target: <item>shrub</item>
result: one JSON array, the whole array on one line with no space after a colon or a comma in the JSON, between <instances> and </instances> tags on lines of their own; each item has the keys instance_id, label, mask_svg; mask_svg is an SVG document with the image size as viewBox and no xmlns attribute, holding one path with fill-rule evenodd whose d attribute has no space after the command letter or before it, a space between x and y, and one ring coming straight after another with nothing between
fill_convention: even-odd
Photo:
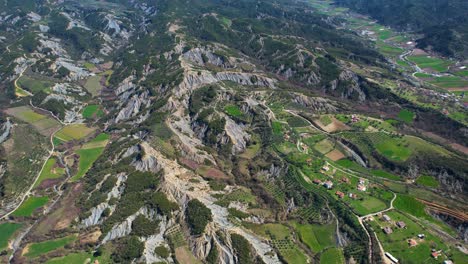
<instances>
[{"instance_id":1,"label":"shrub","mask_svg":"<svg viewBox=\"0 0 468 264\"><path fill-rule=\"evenodd\" d=\"M154 253L163 258L164 258L164 259L169 257L170 255L170 253L168 249L164 246L159 246L155 248Z\"/></svg>"}]
</instances>

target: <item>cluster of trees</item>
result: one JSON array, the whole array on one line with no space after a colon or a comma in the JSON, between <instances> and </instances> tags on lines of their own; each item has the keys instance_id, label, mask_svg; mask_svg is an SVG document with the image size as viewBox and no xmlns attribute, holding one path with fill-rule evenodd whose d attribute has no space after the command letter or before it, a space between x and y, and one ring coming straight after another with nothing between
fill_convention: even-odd
<instances>
[{"instance_id":1,"label":"cluster of trees","mask_svg":"<svg viewBox=\"0 0 468 264\"><path fill-rule=\"evenodd\" d=\"M186 214L186 219L192 235L201 235L204 231L207 224L212 221L212 215L211 210L198 200L194 199L189 201L187 205Z\"/></svg>"}]
</instances>

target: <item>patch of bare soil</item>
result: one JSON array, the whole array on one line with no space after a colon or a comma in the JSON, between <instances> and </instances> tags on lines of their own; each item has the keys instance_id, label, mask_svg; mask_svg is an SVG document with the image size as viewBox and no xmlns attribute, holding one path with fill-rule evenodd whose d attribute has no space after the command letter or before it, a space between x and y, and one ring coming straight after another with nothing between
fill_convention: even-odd
<instances>
[{"instance_id":1,"label":"patch of bare soil","mask_svg":"<svg viewBox=\"0 0 468 264\"><path fill-rule=\"evenodd\" d=\"M458 87L454 88L446 88L446 90L451 91L468 91L468 87Z\"/></svg>"},{"instance_id":2,"label":"patch of bare soil","mask_svg":"<svg viewBox=\"0 0 468 264\"><path fill-rule=\"evenodd\" d=\"M457 143L453 143L449 145L454 149L459 151L467 155L468 155L468 148L464 146Z\"/></svg>"},{"instance_id":3,"label":"patch of bare soil","mask_svg":"<svg viewBox=\"0 0 468 264\"><path fill-rule=\"evenodd\" d=\"M186 166L193 170L195 170L199 168L200 166L201 165L196 162L192 160L185 158L181 158L179 159L180 163L181 163Z\"/></svg>"},{"instance_id":4,"label":"patch of bare soil","mask_svg":"<svg viewBox=\"0 0 468 264\"><path fill-rule=\"evenodd\" d=\"M82 234L79 238L80 244L94 244L98 242L99 238L102 234L102 232L98 229L99 230L95 230L89 233Z\"/></svg>"},{"instance_id":5,"label":"patch of bare soil","mask_svg":"<svg viewBox=\"0 0 468 264\"><path fill-rule=\"evenodd\" d=\"M180 247L175 249L175 254L176 258L179 263L191 263L196 264L201 263L201 262L197 260L189 250L185 247Z\"/></svg>"},{"instance_id":6,"label":"patch of bare soil","mask_svg":"<svg viewBox=\"0 0 468 264\"><path fill-rule=\"evenodd\" d=\"M219 179L229 179L223 172L219 170L214 168L210 168L206 173L206 176L210 178Z\"/></svg>"},{"instance_id":7,"label":"patch of bare soil","mask_svg":"<svg viewBox=\"0 0 468 264\"><path fill-rule=\"evenodd\" d=\"M75 206L75 202L78 197L82 191L83 187L81 183L77 183L64 192L68 192L62 197L61 201L56 204L52 210L53 211L40 221L40 222L34 230L33 236L43 236L53 231L63 230L71 226L73 220L77 217L79 213L79 209Z\"/></svg>"},{"instance_id":8,"label":"patch of bare soil","mask_svg":"<svg viewBox=\"0 0 468 264\"><path fill-rule=\"evenodd\" d=\"M63 179L64 178L61 178L57 179L47 179L42 182L41 183L37 188L41 190L47 189L53 187L54 185L58 185Z\"/></svg>"},{"instance_id":9,"label":"patch of bare soil","mask_svg":"<svg viewBox=\"0 0 468 264\"><path fill-rule=\"evenodd\" d=\"M338 131L349 130L350 128L346 125L340 121L334 118L333 118L331 123L326 126L321 129L323 129L328 132L331 133Z\"/></svg>"},{"instance_id":10,"label":"patch of bare soil","mask_svg":"<svg viewBox=\"0 0 468 264\"><path fill-rule=\"evenodd\" d=\"M421 49L414 49L412 53L412 55L416 55L414 56L421 55L428 55L428 53Z\"/></svg>"},{"instance_id":11,"label":"patch of bare soil","mask_svg":"<svg viewBox=\"0 0 468 264\"><path fill-rule=\"evenodd\" d=\"M343 153L336 149L332 151L325 155L329 158L334 161L336 161L344 158L346 156Z\"/></svg>"}]
</instances>

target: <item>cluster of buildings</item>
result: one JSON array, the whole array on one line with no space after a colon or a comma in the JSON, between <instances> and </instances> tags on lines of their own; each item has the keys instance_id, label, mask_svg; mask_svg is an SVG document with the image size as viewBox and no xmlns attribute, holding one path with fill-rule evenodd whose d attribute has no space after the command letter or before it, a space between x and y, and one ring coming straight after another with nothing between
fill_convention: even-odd
<instances>
[{"instance_id":1,"label":"cluster of buildings","mask_svg":"<svg viewBox=\"0 0 468 264\"><path fill-rule=\"evenodd\" d=\"M393 233L393 229L389 226L387 226L383 228L383 232L388 235ZM406 228L406 223L403 221L398 221L395 223L396 227L401 228ZM391 222L392 220L388 215L384 214L383 214L381 219L386 222Z\"/></svg>"}]
</instances>

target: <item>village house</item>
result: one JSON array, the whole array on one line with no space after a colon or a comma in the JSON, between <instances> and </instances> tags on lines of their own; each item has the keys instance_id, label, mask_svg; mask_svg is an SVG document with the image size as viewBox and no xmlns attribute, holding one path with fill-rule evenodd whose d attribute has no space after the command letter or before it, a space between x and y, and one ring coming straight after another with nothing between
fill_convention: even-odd
<instances>
[{"instance_id":1,"label":"village house","mask_svg":"<svg viewBox=\"0 0 468 264\"><path fill-rule=\"evenodd\" d=\"M319 179L314 179L313 182L315 184L320 184L323 182Z\"/></svg>"},{"instance_id":2,"label":"village house","mask_svg":"<svg viewBox=\"0 0 468 264\"><path fill-rule=\"evenodd\" d=\"M351 117L351 121L354 123L359 122L360 119L359 116L353 114Z\"/></svg>"},{"instance_id":3,"label":"village house","mask_svg":"<svg viewBox=\"0 0 468 264\"><path fill-rule=\"evenodd\" d=\"M436 251L435 251L431 253L432 257L435 259L437 259L439 257L440 253Z\"/></svg>"},{"instance_id":4,"label":"village house","mask_svg":"<svg viewBox=\"0 0 468 264\"><path fill-rule=\"evenodd\" d=\"M418 238L420 239L424 239L425 238L425 234L418 234Z\"/></svg>"},{"instance_id":5,"label":"village house","mask_svg":"<svg viewBox=\"0 0 468 264\"><path fill-rule=\"evenodd\" d=\"M333 187L333 182L329 180L325 182L324 185L327 189L332 189Z\"/></svg>"},{"instance_id":6,"label":"village house","mask_svg":"<svg viewBox=\"0 0 468 264\"><path fill-rule=\"evenodd\" d=\"M349 198L353 199L357 199L359 197L355 194L351 193L349 193Z\"/></svg>"},{"instance_id":7,"label":"village house","mask_svg":"<svg viewBox=\"0 0 468 264\"><path fill-rule=\"evenodd\" d=\"M405 222L401 221L399 221L395 224L400 228L405 228L406 226Z\"/></svg>"},{"instance_id":8,"label":"village house","mask_svg":"<svg viewBox=\"0 0 468 264\"><path fill-rule=\"evenodd\" d=\"M345 183L349 184L350 182L349 178L345 177L344 177L340 180L344 183Z\"/></svg>"},{"instance_id":9,"label":"village house","mask_svg":"<svg viewBox=\"0 0 468 264\"><path fill-rule=\"evenodd\" d=\"M330 166L329 168L328 163L327 163L321 168L326 172L327 172L330 170Z\"/></svg>"},{"instance_id":10,"label":"village house","mask_svg":"<svg viewBox=\"0 0 468 264\"><path fill-rule=\"evenodd\" d=\"M392 231L391 227L384 227L383 229L384 233L388 235L388 234L392 234L393 233L393 229Z\"/></svg>"},{"instance_id":11,"label":"village house","mask_svg":"<svg viewBox=\"0 0 468 264\"><path fill-rule=\"evenodd\" d=\"M363 192L367 190L367 187L365 185L359 184L357 187L358 191L363 191Z\"/></svg>"},{"instance_id":12,"label":"village house","mask_svg":"<svg viewBox=\"0 0 468 264\"><path fill-rule=\"evenodd\" d=\"M338 190L335 194L340 198L342 198L340 199L344 198L345 194L343 192L339 191Z\"/></svg>"},{"instance_id":13,"label":"village house","mask_svg":"<svg viewBox=\"0 0 468 264\"><path fill-rule=\"evenodd\" d=\"M413 247L417 245L417 241L413 239L409 239L408 242L409 246L412 247Z\"/></svg>"},{"instance_id":14,"label":"village house","mask_svg":"<svg viewBox=\"0 0 468 264\"><path fill-rule=\"evenodd\" d=\"M364 178L360 178L359 180L359 184L364 185L366 181L365 180Z\"/></svg>"},{"instance_id":15,"label":"village house","mask_svg":"<svg viewBox=\"0 0 468 264\"><path fill-rule=\"evenodd\" d=\"M388 222L392 220L391 219L388 215L384 214L382 217L383 220Z\"/></svg>"}]
</instances>

